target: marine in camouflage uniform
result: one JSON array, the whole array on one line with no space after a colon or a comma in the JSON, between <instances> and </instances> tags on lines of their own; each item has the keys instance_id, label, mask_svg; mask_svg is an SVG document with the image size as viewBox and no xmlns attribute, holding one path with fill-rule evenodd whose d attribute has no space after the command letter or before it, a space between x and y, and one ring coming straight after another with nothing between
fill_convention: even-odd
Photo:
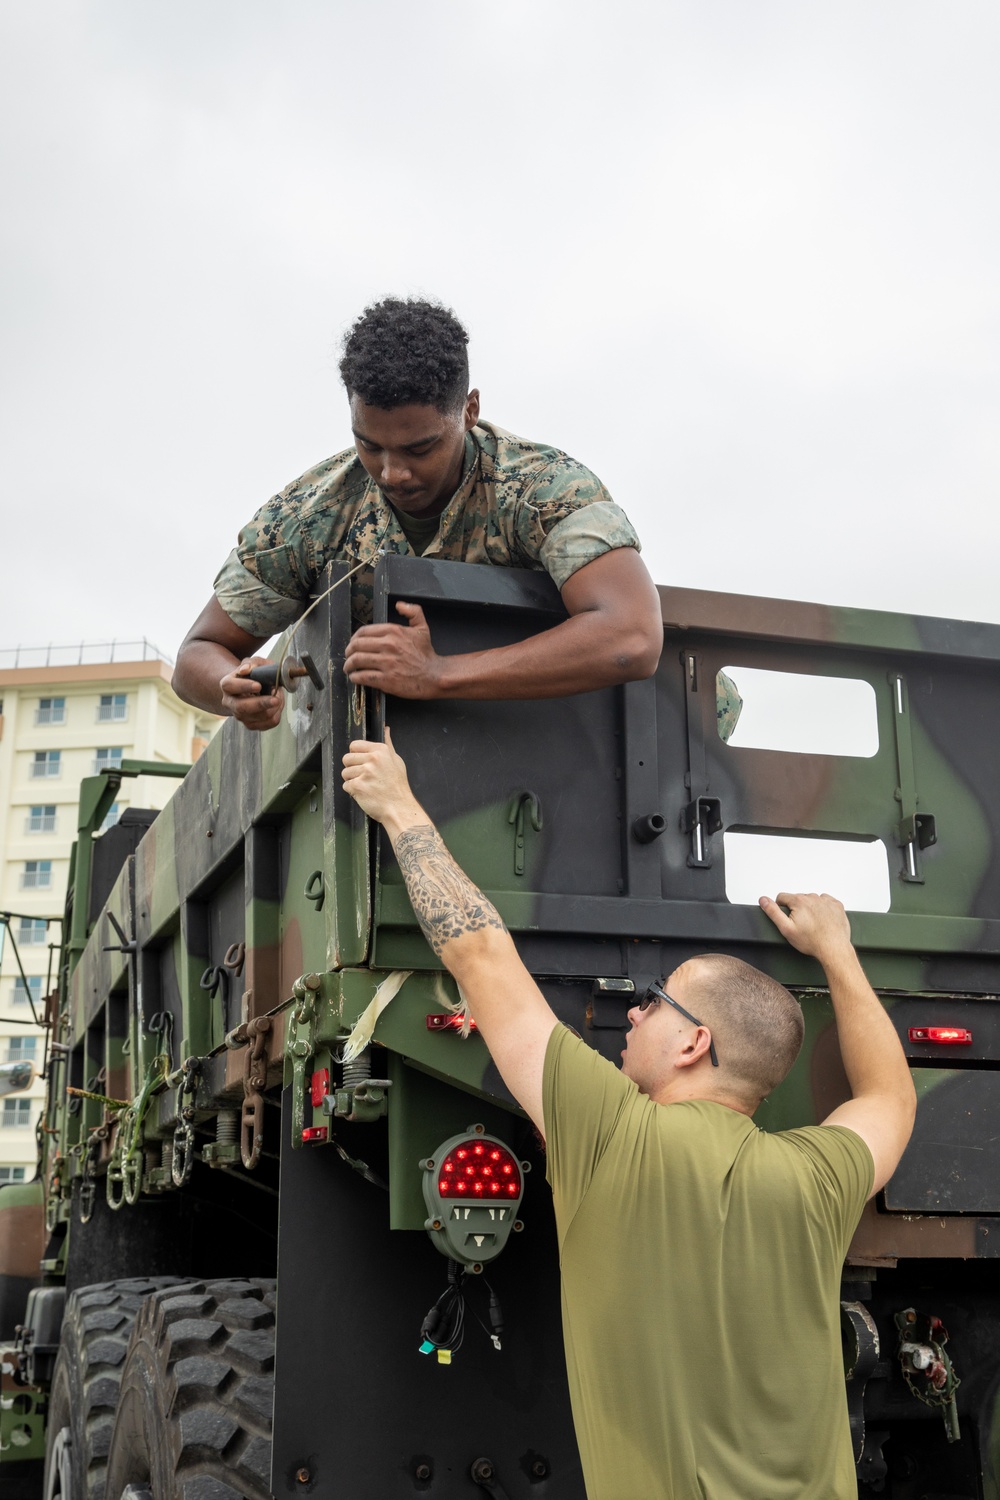
<instances>
[{"instance_id":1,"label":"marine in camouflage uniform","mask_svg":"<svg viewBox=\"0 0 1000 1500\"><path fill-rule=\"evenodd\" d=\"M315 592L328 562L364 563L351 580L353 618L356 626L372 622L374 560L379 550L448 560L545 570L560 589L575 572L611 549L641 547L627 516L592 472L557 449L523 439L481 419L466 436L464 466L460 486L437 519L437 531L422 548L409 518L390 505L351 447L306 472L264 505L240 533L238 543L215 579L215 595L226 614L251 635L266 638L292 625Z\"/></svg>"},{"instance_id":2,"label":"marine in camouflage uniform","mask_svg":"<svg viewBox=\"0 0 1000 1500\"><path fill-rule=\"evenodd\" d=\"M202 707L232 714L254 731L273 728L281 715L282 691L265 694L249 675L267 638L292 624L318 594L325 566L333 560L359 569L351 584L355 631L345 654L344 673L351 683L410 698L524 698L561 696L646 677L654 672L663 642L660 600L639 555L637 534L595 475L555 448L526 441L480 419L478 390L470 389L466 331L450 311L430 302L388 299L365 310L346 338L340 369L349 397L355 447L313 468L266 504L246 528L215 581L215 592L180 648L173 684L181 697ZM547 571L561 592L568 618L526 639L481 652L438 655L420 604L399 600L393 622L372 623L373 565L380 550Z\"/></svg>"}]
</instances>

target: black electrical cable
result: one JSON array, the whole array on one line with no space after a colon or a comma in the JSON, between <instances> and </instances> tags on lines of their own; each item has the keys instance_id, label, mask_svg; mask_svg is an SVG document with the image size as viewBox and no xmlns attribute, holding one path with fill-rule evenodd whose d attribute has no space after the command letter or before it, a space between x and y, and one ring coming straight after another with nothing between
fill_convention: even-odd
<instances>
[{"instance_id":1,"label":"black electrical cable","mask_svg":"<svg viewBox=\"0 0 1000 1500\"><path fill-rule=\"evenodd\" d=\"M499 1353L501 1346L501 1337L504 1326L502 1310L499 1299L493 1287L483 1275L480 1280L489 1293L488 1315L492 1331L488 1328L473 1307L472 1311L477 1321L491 1340Z\"/></svg>"},{"instance_id":2,"label":"black electrical cable","mask_svg":"<svg viewBox=\"0 0 1000 1500\"><path fill-rule=\"evenodd\" d=\"M463 1291L463 1284L466 1274L465 1267L449 1259L448 1285L424 1318L421 1328L421 1340L435 1349L455 1353L461 1346L464 1336L465 1301Z\"/></svg>"},{"instance_id":3,"label":"black electrical cable","mask_svg":"<svg viewBox=\"0 0 1000 1500\"><path fill-rule=\"evenodd\" d=\"M448 1286L428 1312L421 1325L420 1334L425 1353L437 1350L455 1353L460 1349L464 1338L466 1304L466 1267L449 1259ZM489 1294L488 1312L490 1329L473 1306L469 1306L473 1315L499 1352L504 1324L501 1306L495 1290L485 1277L480 1277L481 1282Z\"/></svg>"}]
</instances>

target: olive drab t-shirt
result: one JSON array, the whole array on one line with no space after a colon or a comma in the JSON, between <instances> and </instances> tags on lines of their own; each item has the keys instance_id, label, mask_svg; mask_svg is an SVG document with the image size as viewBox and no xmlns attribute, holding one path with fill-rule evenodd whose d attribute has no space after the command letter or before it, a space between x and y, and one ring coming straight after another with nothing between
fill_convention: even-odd
<instances>
[{"instance_id":1,"label":"olive drab t-shirt","mask_svg":"<svg viewBox=\"0 0 1000 1500\"><path fill-rule=\"evenodd\" d=\"M561 1259L563 1323L571 1399L589 1500L856 1500L857 1486L849 1433L839 1322L839 1285L844 1256L873 1182L873 1162L866 1144L848 1128L822 1126L765 1134L746 1116L708 1100L656 1105L611 1064L560 1025L548 1043L544 1076L544 1115Z\"/></svg>"}]
</instances>

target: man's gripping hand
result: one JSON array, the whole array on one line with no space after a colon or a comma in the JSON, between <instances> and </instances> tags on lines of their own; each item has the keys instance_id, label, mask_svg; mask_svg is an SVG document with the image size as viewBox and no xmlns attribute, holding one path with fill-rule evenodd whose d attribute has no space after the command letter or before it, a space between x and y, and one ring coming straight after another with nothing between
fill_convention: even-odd
<instances>
[{"instance_id":1,"label":"man's gripping hand","mask_svg":"<svg viewBox=\"0 0 1000 1500\"><path fill-rule=\"evenodd\" d=\"M266 657L252 656L242 660L237 668L222 678L219 685L222 696L222 711L237 719L245 728L255 731L264 731L274 728L280 720L284 702L284 692L279 686L271 693L266 693L261 685L248 677L252 668L269 664Z\"/></svg>"},{"instance_id":2,"label":"man's gripping hand","mask_svg":"<svg viewBox=\"0 0 1000 1500\"><path fill-rule=\"evenodd\" d=\"M780 892L775 900L765 896L760 897L759 905L789 943L800 952L816 958L824 965L851 950L850 925L842 902L829 895Z\"/></svg>"},{"instance_id":3,"label":"man's gripping hand","mask_svg":"<svg viewBox=\"0 0 1000 1500\"><path fill-rule=\"evenodd\" d=\"M366 814L384 825L391 832L407 825L416 814L421 821L427 821L409 786L405 765L392 746L390 729L386 725L384 742L352 741L348 752L343 758L343 780L345 789Z\"/></svg>"},{"instance_id":4,"label":"man's gripping hand","mask_svg":"<svg viewBox=\"0 0 1000 1500\"><path fill-rule=\"evenodd\" d=\"M395 609L407 622L402 625L389 623L360 626L352 635L345 654L344 671L352 684L376 688L396 696L412 699L433 699L441 696L441 679L443 660L434 650L428 625L421 606L406 602L398 602Z\"/></svg>"}]
</instances>

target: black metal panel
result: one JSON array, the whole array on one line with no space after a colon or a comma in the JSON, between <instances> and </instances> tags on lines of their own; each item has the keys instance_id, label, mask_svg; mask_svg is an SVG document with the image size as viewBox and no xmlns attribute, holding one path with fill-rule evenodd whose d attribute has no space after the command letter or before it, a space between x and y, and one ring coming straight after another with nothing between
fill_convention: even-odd
<instances>
[{"instance_id":1,"label":"black metal panel","mask_svg":"<svg viewBox=\"0 0 1000 1500\"><path fill-rule=\"evenodd\" d=\"M608 960L593 953L595 945L606 946L601 926L578 927L572 940L536 918L537 892L547 893L561 910L576 897L618 901L627 888L659 896L657 858L638 846L637 871L630 871L628 825L655 797L655 725L635 699L650 691L644 683L633 690L616 688L551 700L437 702L432 715L422 703L389 698L384 706L398 747L405 756L414 789L474 880L492 893L508 890L520 910L514 928L532 930L524 954L535 972L568 973L606 972ZM376 572L376 618L393 620L396 600L407 599L422 603L438 652L477 651L518 641L552 625L566 614L551 580L542 575L389 557ZM387 839L379 838L379 898L383 905L375 949L375 961L389 965L432 964L416 928ZM641 718L644 738L634 767L624 765L626 721L636 727ZM616 952L610 972L620 972L622 959ZM651 763L644 779L642 759Z\"/></svg>"},{"instance_id":2,"label":"black metal panel","mask_svg":"<svg viewBox=\"0 0 1000 1500\"><path fill-rule=\"evenodd\" d=\"M203 979L206 989L215 984L223 1000L224 1029L228 1031L239 1025L242 1019L242 1001L245 984L242 965L234 951L244 942L245 910L244 869L238 868L221 883L205 904L208 936L208 961ZM225 963L228 954L232 962Z\"/></svg>"},{"instance_id":3,"label":"black metal panel","mask_svg":"<svg viewBox=\"0 0 1000 1500\"><path fill-rule=\"evenodd\" d=\"M465 609L471 604L484 612L531 613L543 617L537 628L544 628L567 616L566 611L554 582L545 571L524 570L502 567L484 567L435 559L390 554L379 561L375 577L375 620L380 621L402 619L386 608L386 599L410 599L422 603L456 604ZM475 578L470 584L470 572Z\"/></svg>"},{"instance_id":4,"label":"black metal panel","mask_svg":"<svg viewBox=\"0 0 1000 1500\"><path fill-rule=\"evenodd\" d=\"M420 701L389 699L386 710L397 746L406 757L414 788L435 821L451 824L471 816L483 817L480 854L490 860L491 885L570 894L617 895L625 888L622 855L623 779L622 756L623 708L621 688L556 699L481 702L466 700L438 702L432 715ZM437 652L444 655L488 649L524 639L553 624L552 618L538 612L533 592L510 607L517 594L506 580L503 611L452 597L442 600L443 589L419 588L421 578L439 583L438 569L398 568L399 559L390 559L394 566L378 574L378 615L393 620L396 600L417 598L425 610ZM387 841L382 841L382 880L398 884ZM467 567L449 565L459 570L450 592L470 583ZM522 869L517 868L518 817L524 825ZM520 815L516 809L520 798L534 799ZM532 812L541 819L541 830L532 825Z\"/></svg>"},{"instance_id":5,"label":"black metal panel","mask_svg":"<svg viewBox=\"0 0 1000 1500\"><path fill-rule=\"evenodd\" d=\"M277 906L282 894L278 858L278 826L274 821L260 822L247 831L245 846L245 877L244 900L247 906L256 901Z\"/></svg>"},{"instance_id":6,"label":"black metal panel","mask_svg":"<svg viewBox=\"0 0 1000 1500\"><path fill-rule=\"evenodd\" d=\"M158 813L154 810L128 808L124 810L119 821L93 841L88 920L88 928L96 921L108 898L126 860L134 852L145 833L155 820Z\"/></svg>"},{"instance_id":7,"label":"black metal panel","mask_svg":"<svg viewBox=\"0 0 1000 1500\"><path fill-rule=\"evenodd\" d=\"M164 945L150 945L140 950L138 963L141 980L141 1004L136 1004L140 1034L145 1035L149 1032L151 1019L165 1015L169 1016L168 1029L173 1038L180 1040L183 1026L182 1000L178 982L173 944L170 940ZM142 1085L139 1077L136 1090Z\"/></svg>"},{"instance_id":8,"label":"black metal panel","mask_svg":"<svg viewBox=\"0 0 1000 1500\"><path fill-rule=\"evenodd\" d=\"M934 1086L919 1099L916 1123L908 1148L885 1190L885 1206L891 1210L937 1214L1000 1214L1000 1072L958 1070L935 1081Z\"/></svg>"},{"instance_id":9,"label":"black metal panel","mask_svg":"<svg viewBox=\"0 0 1000 1500\"><path fill-rule=\"evenodd\" d=\"M1000 909L1000 785L997 769L997 752L1000 745L1000 671L995 667L951 661L938 665L929 663L923 678L911 691L911 701L928 735L958 784L973 790L985 828L993 831L989 860L969 907L970 914L992 919Z\"/></svg>"},{"instance_id":10,"label":"black metal panel","mask_svg":"<svg viewBox=\"0 0 1000 1500\"><path fill-rule=\"evenodd\" d=\"M282 1154L273 1485L274 1496L311 1494L357 1500L409 1500L424 1493L438 1500L473 1500L484 1491L470 1479L470 1466L482 1456L491 1459L500 1491L512 1500L585 1500L569 1409L560 1326L557 1258L549 1195L540 1170L530 1174L522 1214L528 1228L511 1242L487 1273L502 1302L506 1325L499 1354L471 1317L462 1348L449 1368L418 1352L421 1320L446 1285L446 1262L424 1234L388 1230L388 1196L350 1170L329 1146L291 1151L287 1091ZM419 1465L429 1465L432 1478L418 1478ZM306 1485L295 1482L303 1468L310 1476ZM544 1466L547 1478L533 1472L535 1464ZM363 1150L363 1131L353 1153Z\"/></svg>"}]
</instances>

